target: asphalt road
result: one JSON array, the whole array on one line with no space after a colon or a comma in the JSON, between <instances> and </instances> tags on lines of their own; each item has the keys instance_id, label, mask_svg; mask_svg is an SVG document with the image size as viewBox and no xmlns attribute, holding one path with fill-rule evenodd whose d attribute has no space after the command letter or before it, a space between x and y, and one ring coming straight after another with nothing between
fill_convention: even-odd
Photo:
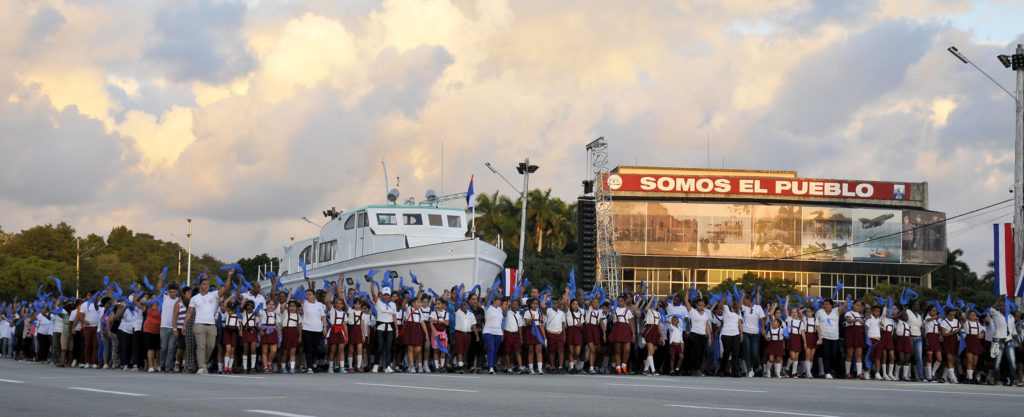
<instances>
[{"instance_id":1,"label":"asphalt road","mask_svg":"<svg viewBox=\"0 0 1024 417\"><path fill-rule=\"evenodd\" d=\"M65 369L0 359L0 416L118 416L267 415L290 416L369 416L392 415L440 416L467 415L553 416L571 415L612 416L682 415L705 416L763 415L768 416L1017 416L1024 415L1024 389L995 386L952 385L865 381L841 381L745 378L637 376L553 376L358 374L274 375L236 376L160 374L106 370Z\"/></svg>"}]
</instances>

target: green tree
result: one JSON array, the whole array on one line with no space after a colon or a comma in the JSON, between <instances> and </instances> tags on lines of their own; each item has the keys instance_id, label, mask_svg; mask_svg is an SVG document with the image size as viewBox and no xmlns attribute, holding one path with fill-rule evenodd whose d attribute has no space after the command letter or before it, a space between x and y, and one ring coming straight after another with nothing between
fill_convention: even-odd
<instances>
[{"instance_id":1,"label":"green tree","mask_svg":"<svg viewBox=\"0 0 1024 417\"><path fill-rule=\"evenodd\" d=\"M0 254L0 299L11 302L15 296L23 300L35 300L39 285L44 285L43 292L57 294L55 282L47 278L48 276L67 277L74 277L74 267L64 263L31 256L21 258ZM64 279L63 289L66 296L74 296L69 290L68 280Z\"/></svg>"},{"instance_id":2,"label":"green tree","mask_svg":"<svg viewBox=\"0 0 1024 417\"><path fill-rule=\"evenodd\" d=\"M971 272L969 266L960 259L963 255L963 249L956 249L951 251L947 248L946 262L932 273L933 287L945 289L949 291L955 291L964 281Z\"/></svg>"},{"instance_id":3,"label":"green tree","mask_svg":"<svg viewBox=\"0 0 1024 417\"><path fill-rule=\"evenodd\" d=\"M748 294L752 294L756 288L760 287L763 302L773 300L777 300L776 296L781 297L786 297L794 295L800 295L799 283L793 280L783 279L759 278L754 272L746 272L739 280L729 279L723 281L711 289L712 292L719 293L723 293L727 291L733 291L734 285L738 286L741 290Z\"/></svg>"},{"instance_id":4,"label":"green tree","mask_svg":"<svg viewBox=\"0 0 1024 417\"><path fill-rule=\"evenodd\" d=\"M243 270L242 272L246 279L251 282L263 279L265 278L259 274L260 268L273 264L275 268L280 264L280 260L276 257L270 257L267 253L262 253L252 258L241 258L236 262L241 266Z\"/></svg>"}]
</instances>

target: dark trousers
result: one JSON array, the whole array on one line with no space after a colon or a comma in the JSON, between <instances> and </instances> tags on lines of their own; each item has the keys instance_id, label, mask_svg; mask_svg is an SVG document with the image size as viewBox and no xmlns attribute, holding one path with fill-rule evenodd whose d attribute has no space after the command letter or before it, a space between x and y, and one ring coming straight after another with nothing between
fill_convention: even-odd
<instances>
[{"instance_id":1,"label":"dark trousers","mask_svg":"<svg viewBox=\"0 0 1024 417\"><path fill-rule=\"evenodd\" d=\"M695 365L694 369L703 372L706 370L705 363L705 358L707 350L708 340L708 335L692 334L691 339L691 344L686 347L686 351L684 357L693 357Z\"/></svg>"},{"instance_id":2,"label":"dark trousers","mask_svg":"<svg viewBox=\"0 0 1024 417\"><path fill-rule=\"evenodd\" d=\"M742 359L741 352L741 346L740 335L729 336L721 335L722 347L722 359L731 358L731 371L733 376L739 376L741 373L741 368L740 363Z\"/></svg>"},{"instance_id":3,"label":"dark trousers","mask_svg":"<svg viewBox=\"0 0 1024 417\"><path fill-rule=\"evenodd\" d=\"M74 339L72 352L73 356L73 360L75 360L80 363L84 363L84 333L80 330L73 333L73 339Z\"/></svg>"},{"instance_id":4,"label":"dark trousers","mask_svg":"<svg viewBox=\"0 0 1024 417\"><path fill-rule=\"evenodd\" d=\"M841 350L842 344L841 340L834 340L824 339L820 349L821 355L826 373L835 373L838 375L842 375L842 373L837 372L837 367L842 363L842 352Z\"/></svg>"},{"instance_id":5,"label":"dark trousers","mask_svg":"<svg viewBox=\"0 0 1024 417\"><path fill-rule=\"evenodd\" d=\"M47 360L50 350L51 336L47 335L37 334L36 337L37 348L36 355L36 360L41 362Z\"/></svg>"},{"instance_id":6,"label":"dark trousers","mask_svg":"<svg viewBox=\"0 0 1024 417\"><path fill-rule=\"evenodd\" d=\"M132 354L134 349L133 342L133 335L129 333L119 330L115 333L117 334L119 346L120 364L126 367L130 367L135 364L132 360Z\"/></svg>"},{"instance_id":7,"label":"dark trousers","mask_svg":"<svg viewBox=\"0 0 1024 417\"><path fill-rule=\"evenodd\" d=\"M377 330L377 344L379 349L378 360L380 366L385 367L391 364L392 349L395 335L393 330L381 331L383 330Z\"/></svg>"},{"instance_id":8,"label":"dark trousers","mask_svg":"<svg viewBox=\"0 0 1024 417\"><path fill-rule=\"evenodd\" d=\"M760 349L761 335L759 334L744 332L742 343L742 355L747 371L754 370L760 365L761 358L760 355Z\"/></svg>"},{"instance_id":9,"label":"dark trousers","mask_svg":"<svg viewBox=\"0 0 1024 417\"><path fill-rule=\"evenodd\" d=\"M315 367L314 355L319 349L322 336L322 332L303 330L302 335L303 350L306 367L311 369Z\"/></svg>"}]
</instances>

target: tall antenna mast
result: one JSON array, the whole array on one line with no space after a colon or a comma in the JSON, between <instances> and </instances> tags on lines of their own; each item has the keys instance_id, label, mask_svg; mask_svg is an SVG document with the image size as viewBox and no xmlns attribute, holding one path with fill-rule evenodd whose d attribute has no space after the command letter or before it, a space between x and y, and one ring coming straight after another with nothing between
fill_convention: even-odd
<instances>
[{"instance_id":1,"label":"tall antenna mast","mask_svg":"<svg viewBox=\"0 0 1024 417\"><path fill-rule=\"evenodd\" d=\"M602 136L587 145L593 174L597 230L597 247L598 265L595 286L605 287L609 295L614 297L622 293L622 287L620 266L620 256L615 250L615 231L611 191L608 187L605 177L609 174L607 144Z\"/></svg>"}]
</instances>

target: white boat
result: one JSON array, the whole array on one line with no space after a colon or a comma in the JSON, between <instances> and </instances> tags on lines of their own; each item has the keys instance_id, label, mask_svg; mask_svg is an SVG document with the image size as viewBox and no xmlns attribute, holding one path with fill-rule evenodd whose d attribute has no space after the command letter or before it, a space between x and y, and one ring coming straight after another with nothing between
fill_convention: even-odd
<instances>
[{"instance_id":1,"label":"white boat","mask_svg":"<svg viewBox=\"0 0 1024 417\"><path fill-rule=\"evenodd\" d=\"M379 282L385 271L391 270L404 279L405 285L412 286L410 272L427 288L432 288L438 293L464 283L468 289L479 283L483 287L490 286L503 270L506 257L504 251L486 242L470 237L466 213L463 209L438 205L439 199L428 194L427 204L396 204L398 190L391 190L388 197L390 204L366 206L340 213L328 212L330 219L322 228L318 235L284 246L285 255L280 267L281 282L284 287L290 289L306 285L299 260L303 260L307 266L307 275L322 289L322 279L333 281L344 273L346 289L353 288L358 281L362 291L370 291L365 277L371 269L382 273L374 278ZM266 289L271 283L266 279L260 283Z\"/></svg>"}]
</instances>

